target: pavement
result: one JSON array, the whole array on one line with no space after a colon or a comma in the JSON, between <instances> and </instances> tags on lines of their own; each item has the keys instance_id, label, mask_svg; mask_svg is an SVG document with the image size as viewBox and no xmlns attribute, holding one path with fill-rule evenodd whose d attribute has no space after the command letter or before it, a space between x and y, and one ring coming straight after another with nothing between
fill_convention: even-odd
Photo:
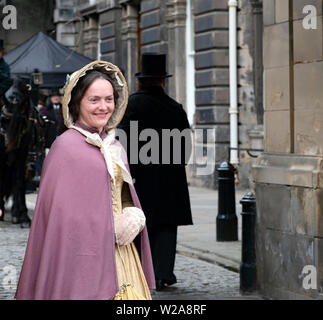
<instances>
[{"instance_id":1,"label":"pavement","mask_svg":"<svg viewBox=\"0 0 323 320\"><path fill-rule=\"evenodd\" d=\"M238 219L238 241L228 241L222 242L216 240L216 220L218 213L218 191L209 189L193 187L189 187L193 220L193 226L180 226L178 230L177 253L197 258L209 262L217 264L235 272L239 272L241 260L241 228L242 224L241 213L241 206L240 201L249 190L236 190L235 198L236 204L236 215Z\"/></svg>"}]
</instances>

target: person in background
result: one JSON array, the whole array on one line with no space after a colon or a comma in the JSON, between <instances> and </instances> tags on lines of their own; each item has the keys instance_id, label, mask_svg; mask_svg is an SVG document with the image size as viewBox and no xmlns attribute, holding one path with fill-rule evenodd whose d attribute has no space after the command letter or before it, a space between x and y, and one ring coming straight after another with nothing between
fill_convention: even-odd
<instances>
[{"instance_id":1,"label":"person in background","mask_svg":"<svg viewBox=\"0 0 323 320\"><path fill-rule=\"evenodd\" d=\"M165 93L165 79L171 76L166 73L166 55L157 53L143 53L141 60L141 72L136 74L138 81L139 90L130 96L127 109L119 128L125 131L128 138L127 147L131 173L135 180L135 186L146 217L148 231L153 261L157 290L162 290L166 287L177 282L174 270L177 236L177 226L182 225L189 225L193 223L192 218L187 180L185 166L188 162L191 151L191 132L186 113L181 105L171 98ZM138 122L138 137L145 129L153 129L158 133L159 155L158 163L142 163L140 157L138 164L131 162L131 146L130 127L132 122ZM180 163L174 163L173 158L172 145L168 145L168 150L163 150L162 133L166 129L189 133L184 144L181 139L179 149L181 159ZM163 162L162 156L167 152L170 160L167 164ZM139 151L146 142L138 141Z\"/></svg>"},{"instance_id":2,"label":"person in background","mask_svg":"<svg viewBox=\"0 0 323 320\"><path fill-rule=\"evenodd\" d=\"M50 123L47 118L42 117L44 118L41 120L41 125L37 126L37 143L39 147L38 146L37 153L37 158L35 162L37 180L39 180L40 179L41 171L45 153L45 142L44 142L47 131L46 132L47 126L51 124ZM39 99L36 107L41 116L43 115L44 110L46 110L46 104L44 100L45 99ZM48 124L45 123L47 122Z\"/></svg>"},{"instance_id":3,"label":"person in background","mask_svg":"<svg viewBox=\"0 0 323 320\"><path fill-rule=\"evenodd\" d=\"M45 102L43 100L39 99L38 102L37 106L37 110L40 111L45 107Z\"/></svg>"},{"instance_id":4,"label":"person in background","mask_svg":"<svg viewBox=\"0 0 323 320\"><path fill-rule=\"evenodd\" d=\"M49 149L56 138L57 137L67 130L66 126L64 125L64 121L62 113L62 106L60 94L58 89L52 89L49 97L49 101L45 108L42 108L40 111L42 115L46 116L51 123L48 127L46 131L46 148Z\"/></svg>"}]
</instances>

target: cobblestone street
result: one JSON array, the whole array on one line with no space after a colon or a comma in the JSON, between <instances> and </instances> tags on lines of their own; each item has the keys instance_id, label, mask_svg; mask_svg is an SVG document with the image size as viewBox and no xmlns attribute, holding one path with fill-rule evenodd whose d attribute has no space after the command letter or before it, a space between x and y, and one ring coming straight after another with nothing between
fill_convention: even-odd
<instances>
[{"instance_id":1,"label":"cobblestone street","mask_svg":"<svg viewBox=\"0 0 323 320\"><path fill-rule=\"evenodd\" d=\"M177 277L178 283L165 289L164 291L153 293L153 299L166 300L206 300L229 299L235 299L241 297L239 294L239 274L225 269L216 265L196 259L180 255L176 256L175 273Z\"/></svg>"},{"instance_id":2,"label":"cobblestone street","mask_svg":"<svg viewBox=\"0 0 323 320\"><path fill-rule=\"evenodd\" d=\"M29 229L21 229L19 225L14 225L7 221L8 215L4 222L0 222L0 244L1 242L0 251L0 300L7 299L13 299L14 297L15 290L22 264L29 232Z\"/></svg>"},{"instance_id":3,"label":"cobblestone street","mask_svg":"<svg viewBox=\"0 0 323 320\"><path fill-rule=\"evenodd\" d=\"M175 273L178 279L178 283L168 288L161 292L153 292L152 296L154 300L181 300L192 299L197 300L236 299L240 297L239 292L239 274L225 269L217 265L182 255L177 255L176 260ZM21 229L19 225L14 225L8 221L11 216L7 215L4 222L0 222L0 241L1 245L0 250L0 300L7 299L14 299L14 295L16 286L24 256L25 248L28 239L29 229Z\"/></svg>"}]
</instances>

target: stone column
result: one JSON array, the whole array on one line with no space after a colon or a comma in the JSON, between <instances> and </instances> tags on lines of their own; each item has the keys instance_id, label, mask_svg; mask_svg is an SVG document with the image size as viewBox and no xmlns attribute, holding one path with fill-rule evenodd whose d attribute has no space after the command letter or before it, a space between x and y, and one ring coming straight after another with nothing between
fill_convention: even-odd
<instances>
[{"instance_id":1,"label":"stone column","mask_svg":"<svg viewBox=\"0 0 323 320\"><path fill-rule=\"evenodd\" d=\"M54 12L54 21L56 28L56 40L62 44L70 48L70 49L80 51L82 45L79 40L80 36L77 29L80 25L76 26L76 21L78 24L82 23L82 19L76 17L76 13L77 1L75 0L56 0L56 6ZM79 30L82 34L82 25L80 30Z\"/></svg>"},{"instance_id":2,"label":"stone column","mask_svg":"<svg viewBox=\"0 0 323 320\"><path fill-rule=\"evenodd\" d=\"M122 68L122 53L121 45L122 47L121 32L121 8L117 0L107 0L98 4L99 15L100 45L100 59L108 61Z\"/></svg>"},{"instance_id":3,"label":"stone column","mask_svg":"<svg viewBox=\"0 0 323 320\"><path fill-rule=\"evenodd\" d=\"M167 15L166 19L168 27L168 53L167 57L168 63L168 72L174 76L168 79L168 94L185 107L186 105L186 83L184 79L186 79L186 57L185 53L186 47L185 43L186 25L186 0L167 0Z\"/></svg>"},{"instance_id":4,"label":"stone column","mask_svg":"<svg viewBox=\"0 0 323 320\"><path fill-rule=\"evenodd\" d=\"M323 93L321 85L323 81L322 18L322 1L308 0L282 0L276 1L264 0L264 34L263 38L264 76L264 137L265 151L258 159L253 168L252 178L255 184L257 204L257 215L256 246L258 286L261 293L275 299L300 299L309 298L322 299L323 267L323 117ZM318 17L317 29L306 30L303 26L303 7L310 4L316 6Z\"/></svg>"},{"instance_id":5,"label":"stone column","mask_svg":"<svg viewBox=\"0 0 323 320\"><path fill-rule=\"evenodd\" d=\"M84 50L84 55L91 58L95 60L98 59L98 19L97 15L87 17L85 22L84 29L84 36L83 40Z\"/></svg>"},{"instance_id":6,"label":"stone column","mask_svg":"<svg viewBox=\"0 0 323 320\"><path fill-rule=\"evenodd\" d=\"M138 39L139 25L139 9L137 5L133 4L133 1L122 1L122 27L121 31L122 35L122 59L123 63L122 66L125 72L125 76L126 76L130 93L136 92L136 81L134 75L138 70L138 43L141 39Z\"/></svg>"}]
</instances>

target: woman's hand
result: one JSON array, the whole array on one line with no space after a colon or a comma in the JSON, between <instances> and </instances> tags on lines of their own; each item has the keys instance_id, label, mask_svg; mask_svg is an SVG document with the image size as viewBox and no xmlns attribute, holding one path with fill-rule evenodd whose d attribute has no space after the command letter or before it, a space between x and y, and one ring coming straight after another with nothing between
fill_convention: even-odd
<instances>
[{"instance_id":1,"label":"woman's hand","mask_svg":"<svg viewBox=\"0 0 323 320\"><path fill-rule=\"evenodd\" d=\"M146 219L142 210L138 208L134 207L128 207L124 208L122 214L114 216L114 222L116 238L116 243L120 245L127 245L131 243L134 239L142 230L144 228Z\"/></svg>"}]
</instances>

